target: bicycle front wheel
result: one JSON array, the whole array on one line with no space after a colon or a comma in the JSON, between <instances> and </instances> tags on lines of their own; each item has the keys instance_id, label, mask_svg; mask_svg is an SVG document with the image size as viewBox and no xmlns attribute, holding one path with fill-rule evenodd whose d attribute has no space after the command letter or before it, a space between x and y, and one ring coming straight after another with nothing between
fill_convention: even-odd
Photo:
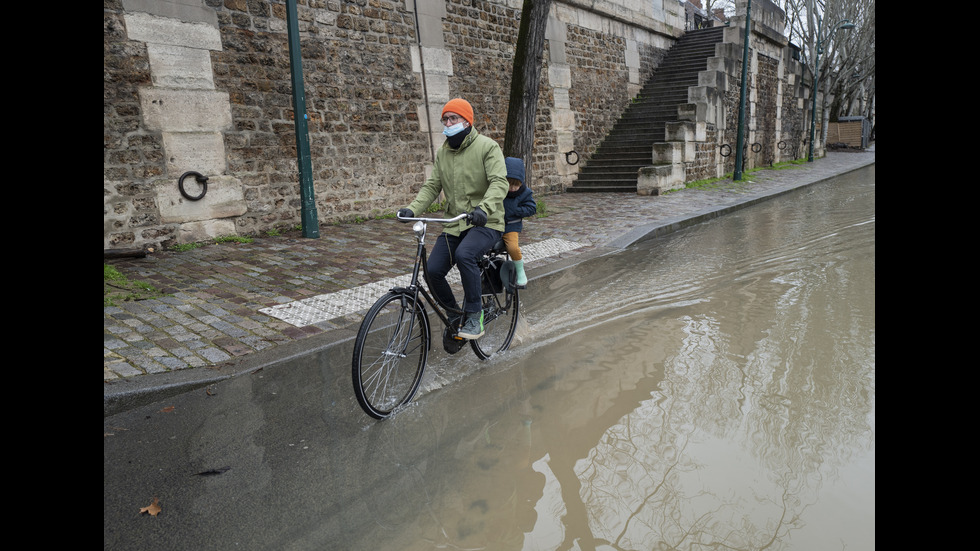
<instances>
[{"instance_id":1,"label":"bicycle front wheel","mask_svg":"<svg viewBox=\"0 0 980 551\"><path fill-rule=\"evenodd\" d=\"M513 293L509 294L505 292L484 294L483 299L484 327L484 335L478 339L470 341L471 346L476 355L483 360L489 359L494 355L504 351L510 346L516 331L519 312L519 299L518 292L515 288Z\"/></svg>"},{"instance_id":2,"label":"bicycle front wheel","mask_svg":"<svg viewBox=\"0 0 980 551\"><path fill-rule=\"evenodd\" d=\"M377 301L369 311L362 323L355 341L352 366L353 387L359 404L368 415L380 419L389 416L394 409L410 401L418 390L424 372L430 340L430 329L424 306L407 294L391 292Z\"/></svg>"}]
</instances>

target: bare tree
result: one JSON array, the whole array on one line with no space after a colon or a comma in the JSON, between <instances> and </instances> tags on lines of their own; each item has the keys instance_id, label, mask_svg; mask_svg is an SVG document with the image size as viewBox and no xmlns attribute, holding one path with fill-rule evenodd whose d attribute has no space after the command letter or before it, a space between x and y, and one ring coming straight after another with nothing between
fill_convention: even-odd
<instances>
[{"instance_id":1,"label":"bare tree","mask_svg":"<svg viewBox=\"0 0 980 551\"><path fill-rule=\"evenodd\" d=\"M735 0L703 0L703 9L710 14L714 14L716 10L721 10L729 17L735 14L736 7L735 6Z\"/></svg>"},{"instance_id":2,"label":"bare tree","mask_svg":"<svg viewBox=\"0 0 980 551\"><path fill-rule=\"evenodd\" d=\"M530 185L532 173L531 162L535 128L535 117L539 91L545 33L552 0L524 0L518 37L515 51L504 148L505 155L521 158L524 162L526 172L525 181Z\"/></svg>"},{"instance_id":3,"label":"bare tree","mask_svg":"<svg viewBox=\"0 0 980 551\"><path fill-rule=\"evenodd\" d=\"M816 76L819 88L823 95L818 110L824 112L824 121L852 114L873 115L875 87L875 0L785 0L788 36L791 42L799 45L810 81ZM813 70L816 65L820 74L814 75ZM847 28L849 22L854 28Z\"/></svg>"}]
</instances>

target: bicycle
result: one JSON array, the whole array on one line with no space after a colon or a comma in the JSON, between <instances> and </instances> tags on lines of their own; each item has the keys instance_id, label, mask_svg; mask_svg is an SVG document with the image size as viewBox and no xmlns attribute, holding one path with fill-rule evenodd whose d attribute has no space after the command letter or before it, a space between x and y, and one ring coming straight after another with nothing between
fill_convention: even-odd
<instances>
[{"instance_id":1,"label":"bicycle","mask_svg":"<svg viewBox=\"0 0 980 551\"><path fill-rule=\"evenodd\" d=\"M362 322L355 341L352 363L352 377L355 394L360 405L367 414L378 419L386 418L397 408L411 401L420 386L432 340L431 328L425 302L446 326L443 336L444 349L452 355L464 346L467 341L456 335L465 312L460 309L443 304L436 295L420 285L420 273L430 290L425 243L426 228L429 223L450 223L465 219L468 213L449 219L427 218L397 218L401 221L412 221L417 244L416 258L409 286L393 288L374 303ZM468 342L474 352L481 360L487 360L509 347L516 331L519 312L519 298L512 266L509 262L501 239L478 262L481 276L484 335Z\"/></svg>"}]
</instances>

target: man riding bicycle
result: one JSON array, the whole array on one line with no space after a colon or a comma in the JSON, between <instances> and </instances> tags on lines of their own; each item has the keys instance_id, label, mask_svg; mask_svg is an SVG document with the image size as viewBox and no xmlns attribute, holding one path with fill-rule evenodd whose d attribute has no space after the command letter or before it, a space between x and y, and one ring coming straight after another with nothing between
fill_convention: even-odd
<instances>
[{"instance_id":1,"label":"man riding bicycle","mask_svg":"<svg viewBox=\"0 0 980 551\"><path fill-rule=\"evenodd\" d=\"M414 218L416 213L423 213L442 191L445 197L447 218L468 212L467 219L446 226L433 247L427 265L433 292L445 306L459 308L446 277L454 264L458 267L464 292L464 323L457 336L467 339L476 339L483 335L483 321L480 272L476 261L500 239L504 228L504 213L503 200L508 192L507 173L503 154L498 144L473 128L473 108L466 100L457 98L450 101L443 107L441 119L447 139L437 152L432 172L415 199L409 206L398 211L399 217Z\"/></svg>"}]
</instances>

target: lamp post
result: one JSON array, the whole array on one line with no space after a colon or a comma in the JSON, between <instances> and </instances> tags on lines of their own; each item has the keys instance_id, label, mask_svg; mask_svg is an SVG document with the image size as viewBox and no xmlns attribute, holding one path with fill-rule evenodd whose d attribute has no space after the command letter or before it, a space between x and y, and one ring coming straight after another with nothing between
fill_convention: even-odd
<instances>
[{"instance_id":1,"label":"lamp post","mask_svg":"<svg viewBox=\"0 0 980 551\"><path fill-rule=\"evenodd\" d=\"M821 34L822 18L818 17L818 27L816 49L814 60L812 97L811 121L810 142L809 147L808 162L812 162L814 153L815 128L816 122L815 118L816 114L816 108L818 84L819 57L822 50L822 38ZM835 25L829 33L827 39L828 43L838 29L843 29L848 30L856 27L846 19L845 19Z\"/></svg>"},{"instance_id":2,"label":"lamp post","mask_svg":"<svg viewBox=\"0 0 980 551\"><path fill-rule=\"evenodd\" d=\"M287 30L294 112L294 122L297 152L297 159L300 182L302 236L308 238L319 238L319 227L316 209L309 142L305 95L302 67L301 47L299 38L297 8L296 0L287 0Z\"/></svg>"},{"instance_id":3,"label":"lamp post","mask_svg":"<svg viewBox=\"0 0 980 551\"><path fill-rule=\"evenodd\" d=\"M742 170L744 162L744 124L746 101L746 94L749 57L749 48L751 17L751 0L749 0L746 7L745 24L743 44L742 72L740 90L740 99L738 117L736 152L735 166L733 176L733 181L742 181Z\"/></svg>"}]
</instances>

